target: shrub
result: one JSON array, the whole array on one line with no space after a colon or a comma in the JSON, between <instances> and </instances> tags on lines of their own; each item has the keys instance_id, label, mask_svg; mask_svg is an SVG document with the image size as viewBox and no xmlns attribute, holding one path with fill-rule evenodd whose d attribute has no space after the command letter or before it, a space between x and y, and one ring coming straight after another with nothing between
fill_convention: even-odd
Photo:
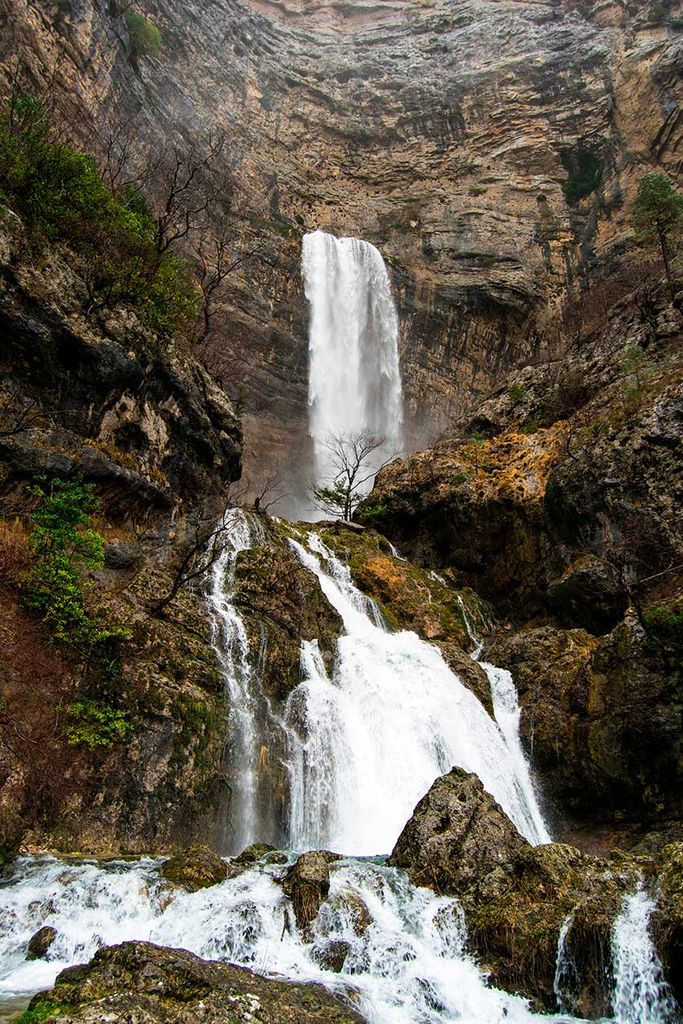
<instances>
[{"instance_id":1,"label":"shrub","mask_svg":"<svg viewBox=\"0 0 683 1024\"><path fill-rule=\"evenodd\" d=\"M513 383L508 389L508 397L516 404L517 404L524 400L527 394L526 388L522 385L518 383Z\"/></svg>"},{"instance_id":2,"label":"shrub","mask_svg":"<svg viewBox=\"0 0 683 1024\"><path fill-rule=\"evenodd\" d=\"M133 51L136 57L145 56L156 58L160 55L162 42L160 31L154 23L143 15L128 9L125 15L125 21L129 34Z\"/></svg>"},{"instance_id":3,"label":"shrub","mask_svg":"<svg viewBox=\"0 0 683 1024\"><path fill-rule=\"evenodd\" d=\"M84 698L69 704L66 709L68 720L64 733L69 745L84 747L91 751L97 748L110 748L127 737L133 728L126 712L99 701Z\"/></svg>"},{"instance_id":4,"label":"shrub","mask_svg":"<svg viewBox=\"0 0 683 1024\"><path fill-rule=\"evenodd\" d=\"M125 629L106 627L93 620L86 609L84 599L87 584L81 570L102 568L104 563L104 539L90 527L91 517L99 505L92 486L79 480L65 481L56 479L48 492L39 485L31 489L41 502L31 516L34 527L29 542L37 561L25 576L22 589L25 606L41 616L55 640L87 649L129 635Z\"/></svg>"},{"instance_id":5,"label":"shrub","mask_svg":"<svg viewBox=\"0 0 683 1024\"><path fill-rule=\"evenodd\" d=\"M645 612L643 616L649 639L649 648L656 647L668 666L675 670L683 668L683 601L673 604L656 606Z\"/></svg>"},{"instance_id":6,"label":"shrub","mask_svg":"<svg viewBox=\"0 0 683 1024\"><path fill-rule=\"evenodd\" d=\"M603 172L602 164L596 156L587 150L580 149L576 151L567 151L561 155L562 162L569 175L568 179L562 186L566 200L571 205L575 205L582 199L597 190L601 183Z\"/></svg>"},{"instance_id":7,"label":"shrub","mask_svg":"<svg viewBox=\"0 0 683 1024\"><path fill-rule=\"evenodd\" d=\"M52 141L47 105L31 96L13 97L0 121L0 189L11 199L33 236L65 241L82 259L82 272L88 290L90 311L125 303L134 307L143 322L156 331L171 334L184 331L196 319L200 294L185 264L171 251L159 251L156 221L136 186L125 185L113 193L107 189L92 157L75 151L61 142Z\"/></svg>"}]
</instances>

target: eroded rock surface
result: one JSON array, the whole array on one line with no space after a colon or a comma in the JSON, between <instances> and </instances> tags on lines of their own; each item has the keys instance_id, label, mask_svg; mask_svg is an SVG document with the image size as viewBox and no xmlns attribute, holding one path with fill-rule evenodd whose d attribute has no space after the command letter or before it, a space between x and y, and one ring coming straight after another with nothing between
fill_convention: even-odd
<instances>
[{"instance_id":1,"label":"eroded rock surface","mask_svg":"<svg viewBox=\"0 0 683 1024\"><path fill-rule=\"evenodd\" d=\"M89 964L67 969L60 974L52 991L33 997L31 1008L41 1007L41 1018L55 1015L66 1024L100 1024L105 1019L134 1020L140 1024L194 1024L198 1021L209 1021L213 1024L233 1024L257 1020L266 1024L360 1024L362 1018L335 998L321 986L267 980L246 969L203 960L183 950L169 949L142 942L131 942L99 950Z\"/></svg>"},{"instance_id":2,"label":"eroded rock surface","mask_svg":"<svg viewBox=\"0 0 683 1024\"><path fill-rule=\"evenodd\" d=\"M195 845L177 854L164 863L161 870L163 877L181 886L190 892L215 885L225 880L228 875L228 868L224 861L219 857L206 845Z\"/></svg>"}]
</instances>

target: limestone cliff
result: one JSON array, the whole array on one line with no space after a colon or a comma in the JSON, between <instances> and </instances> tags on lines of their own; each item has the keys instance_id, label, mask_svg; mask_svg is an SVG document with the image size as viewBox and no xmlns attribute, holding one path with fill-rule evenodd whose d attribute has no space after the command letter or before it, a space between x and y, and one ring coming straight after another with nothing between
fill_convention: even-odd
<instances>
[{"instance_id":1,"label":"limestone cliff","mask_svg":"<svg viewBox=\"0 0 683 1024\"><path fill-rule=\"evenodd\" d=\"M259 447L258 459L288 456L293 439L305 446L306 312L298 271L300 234L316 226L362 236L378 244L392 265L402 321L402 368L412 437L441 426L487 392L508 368L564 349L557 311L588 277L610 269L627 244L629 210L638 176L655 164L677 174L680 142L680 3L478 0L312 5L294 0L191 3L157 0L144 7L162 31L160 58L134 57L119 4L73 0L59 6L3 0L1 14L14 29L3 41L4 78L18 53L36 84L54 80L55 97L72 133L100 152L109 126L134 126L136 157L141 164L166 143L188 146L190 137L213 129L226 130L229 145L215 185L223 192L235 182L232 228L237 253L256 249L271 262L248 261L233 275L211 357L235 393L243 383L249 401L248 430Z\"/></svg>"},{"instance_id":2,"label":"limestone cliff","mask_svg":"<svg viewBox=\"0 0 683 1024\"><path fill-rule=\"evenodd\" d=\"M3 650L0 719L0 852L24 843L95 852L165 849L198 834L214 838L216 808L225 789L223 758L225 705L222 678L212 649L206 605L199 593L184 587L167 614L155 614L154 607L172 588L180 560L199 528L222 510L227 490L240 473L241 430L231 404L206 372L168 338L161 338L144 328L131 310L88 314L84 285L69 247L28 240L20 220L3 206L0 236L0 315L2 384L0 388L0 630ZM37 505L36 483L49 490L55 479L80 480L92 486L100 504L93 525L104 544L104 563L88 574L87 611L98 624L124 632L98 657L77 642L61 642L27 605L22 587L37 556L30 542L31 516ZM53 592L60 579L48 577Z\"/></svg>"}]
</instances>

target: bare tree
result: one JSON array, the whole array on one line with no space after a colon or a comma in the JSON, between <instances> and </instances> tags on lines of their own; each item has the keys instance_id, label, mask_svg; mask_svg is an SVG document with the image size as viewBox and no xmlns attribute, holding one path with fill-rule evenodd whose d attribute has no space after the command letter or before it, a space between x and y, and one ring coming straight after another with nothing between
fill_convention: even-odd
<instances>
[{"instance_id":1,"label":"bare tree","mask_svg":"<svg viewBox=\"0 0 683 1024\"><path fill-rule=\"evenodd\" d=\"M207 180L207 173L222 154L225 146L225 136L210 134L203 144L193 143L187 152L175 148L163 154L152 170L158 182L157 190L160 197L155 218L155 244L157 252L160 256L178 242L188 237L216 199L217 187Z\"/></svg>"},{"instance_id":2,"label":"bare tree","mask_svg":"<svg viewBox=\"0 0 683 1024\"><path fill-rule=\"evenodd\" d=\"M231 508L227 508L219 520L212 516L200 512L195 519L194 523L185 540L180 546L180 559L176 566L171 584L162 597L155 600L151 606L152 613L158 615L163 614L165 610L182 590L195 580L205 575L212 566L217 562L228 546L230 536L234 528L234 523L231 513Z\"/></svg>"},{"instance_id":3,"label":"bare tree","mask_svg":"<svg viewBox=\"0 0 683 1024\"><path fill-rule=\"evenodd\" d=\"M214 222L198 233L193 252L202 299L196 341L199 345L206 341L212 332L213 321L219 310L218 302L222 286L227 278L240 267L252 261L257 260L271 267L275 264L269 257L259 251L233 252L231 244L231 230L227 219L223 219L217 226Z\"/></svg>"},{"instance_id":4,"label":"bare tree","mask_svg":"<svg viewBox=\"0 0 683 1024\"><path fill-rule=\"evenodd\" d=\"M359 431L349 434L331 434L325 444L331 468L330 481L315 483L312 488L313 496L317 509L348 521L366 496L365 486L382 467L392 460L393 455L382 459L382 452L386 449L387 439L367 431Z\"/></svg>"}]
</instances>

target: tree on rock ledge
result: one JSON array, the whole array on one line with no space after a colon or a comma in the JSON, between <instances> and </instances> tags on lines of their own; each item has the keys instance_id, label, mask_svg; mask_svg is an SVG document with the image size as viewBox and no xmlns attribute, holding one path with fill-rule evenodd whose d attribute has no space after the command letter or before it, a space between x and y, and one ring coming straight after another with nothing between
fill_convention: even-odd
<instances>
[{"instance_id":1,"label":"tree on rock ledge","mask_svg":"<svg viewBox=\"0 0 683 1024\"><path fill-rule=\"evenodd\" d=\"M658 242L660 248L667 279L673 298L675 290L671 267L670 234L683 216L683 196L674 188L668 175L660 172L652 172L641 178L633 213L633 225L639 242L646 243Z\"/></svg>"}]
</instances>

